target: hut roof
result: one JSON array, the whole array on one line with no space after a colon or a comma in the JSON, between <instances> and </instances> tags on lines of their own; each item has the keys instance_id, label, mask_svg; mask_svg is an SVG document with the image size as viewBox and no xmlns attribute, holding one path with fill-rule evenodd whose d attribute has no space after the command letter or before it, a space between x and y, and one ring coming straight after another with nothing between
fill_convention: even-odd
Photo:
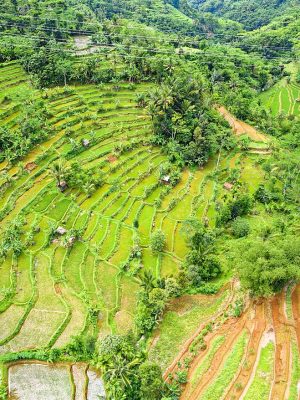
<instances>
[{"instance_id":1,"label":"hut roof","mask_svg":"<svg viewBox=\"0 0 300 400\"><path fill-rule=\"evenodd\" d=\"M60 181L57 186L58 186L61 191L62 191L66 190L68 186L66 181Z\"/></svg>"},{"instance_id":2,"label":"hut roof","mask_svg":"<svg viewBox=\"0 0 300 400\"><path fill-rule=\"evenodd\" d=\"M33 170L37 167L37 164L33 162L30 162L26 164L24 168L29 172Z\"/></svg>"},{"instance_id":3,"label":"hut roof","mask_svg":"<svg viewBox=\"0 0 300 400\"><path fill-rule=\"evenodd\" d=\"M162 180L163 182L168 183L170 182L170 176L168 175L164 176L163 175Z\"/></svg>"},{"instance_id":4,"label":"hut roof","mask_svg":"<svg viewBox=\"0 0 300 400\"><path fill-rule=\"evenodd\" d=\"M63 235L68 232L67 231L64 227L59 226L56 230L56 234L57 232L59 235Z\"/></svg>"},{"instance_id":5,"label":"hut roof","mask_svg":"<svg viewBox=\"0 0 300 400\"><path fill-rule=\"evenodd\" d=\"M229 182L225 182L223 186L225 190L226 189L227 190L231 190L233 188L233 184Z\"/></svg>"},{"instance_id":6,"label":"hut roof","mask_svg":"<svg viewBox=\"0 0 300 400\"><path fill-rule=\"evenodd\" d=\"M87 139L83 139L82 142L82 143L84 147L88 147L90 143L91 142Z\"/></svg>"}]
</instances>

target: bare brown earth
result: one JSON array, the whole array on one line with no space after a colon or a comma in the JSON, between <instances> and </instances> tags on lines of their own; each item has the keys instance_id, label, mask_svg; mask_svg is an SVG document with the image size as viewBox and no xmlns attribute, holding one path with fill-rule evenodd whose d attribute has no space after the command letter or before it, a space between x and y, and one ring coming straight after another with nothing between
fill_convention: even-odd
<instances>
[{"instance_id":1,"label":"bare brown earth","mask_svg":"<svg viewBox=\"0 0 300 400\"><path fill-rule=\"evenodd\" d=\"M221 106L217 108L217 109L227 122L229 123L233 130L236 135L239 136L245 134L252 140L255 141L259 141L267 143L268 142L268 138L263 134L259 132L252 126L234 117L225 107Z\"/></svg>"},{"instance_id":2,"label":"bare brown earth","mask_svg":"<svg viewBox=\"0 0 300 400\"><path fill-rule=\"evenodd\" d=\"M254 309L249 314L249 319L247 323L247 327L250 333L250 338L247 347L245 356L244 361L239 369L235 378L232 382L229 388L225 397L225 400L230 400L234 398L238 398L241 393L240 392L239 388L245 388L253 374L255 363L257 356L260 343L264 332L266 328L266 306L265 302L261 302L253 305Z\"/></svg>"},{"instance_id":3,"label":"bare brown earth","mask_svg":"<svg viewBox=\"0 0 300 400\"><path fill-rule=\"evenodd\" d=\"M285 394L288 388L290 361L290 349L291 329L289 325L284 311L285 297L285 293L283 292L274 297L271 303L272 313L276 344L275 351L275 372L274 381L271 394L271 398L275 400L280 400L285 398Z\"/></svg>"},{"instance_id":4,"label":"bare brown earth","mask_svg":"<svg viewBox=\"0 0 300 400\"><path fill-rule=\"evenodd\" d=\"M108 157L108 161L111 163L115 163L113 162L117 161L117 157L113 155L109 155Z\"/></svg>"},{"instance_id":5,"label":"bare brown earth","mask_svg":"<svg viewBox=\"0 0 300 400\"><path fill-rule=\"evenodd\" d=\"M189 350L192 343L205 327L209 321L204 321L206 322L201 323L199 327L195 332L185 343L182 348L180 352L173 361L171 365L166 369L163 375L164 379L167 380L169 375L175 373L178 369L178 363L183 362L186 357L189 356ZM231 283L231 292L226 302L223 306L215 315L211 316L210 320L216 320L221 317L231 304L233 300L234 293L233 288L234 283ZM224 290L228 287L226 286L222 289ZM155 337L154 340L155 342Z\"/></svg>"},{"instance_id":6,"label":"bare brown earth","mask_svg":"<svg viewBox=\"0 0 300 400\"><path fill-rule=\"evenodd\" d=\"M202 377L197 387L193 389L189 383L186 386L182 394L181 398L185 400L198 400L205 389L216 375L218 372L226 357L231 350L233 345L242 332L246 325L248 317L248 313L244 313L241 318L230 318L214 332L208 336L206 341L208 349L213 337L225 335L225 340L215 355L208 370ZM188 377L190 378L194 373L207 351L199 354L199 356L195 358L190 368Z\"/></svg>"},{"instance_id":7,"label":"bare brown earth","mask_svg":"<svg viewBox=\"0 0 300 400\"><path fill-rule=\"evenodd\" d=\"M246 328L249 333L249 338L242 363L237 367L237 371L222 400L243 399L247 392L255 375L261 350L265 345L266 338L274 340L275 346L275 354L274 377L269 400L288 400L291 372L291 339L295 330L298 344L300 350L300 284L298 284L292 294L292 305L294 321L289 321L286 314L285 291L268 300L251 301L240 318L225 317L226 312L231 306L227 303L218 315L212 316L213 330L205 336L206 350L200 350L192 360L188 370L188 382L183 389L181 400L200 400L204 391L221 370L224 360L231 350L234 343ZM166 381L170 372L174 374L179 369L178 362L182 363L186 357L191 357L190 347L194 340L205 326L204 323L185 344L180 353L163 375ZM224 340L212 358L209 369L202 374L198 382L191 381L208 352L214 339L222 336ZM234 298L233 292L230 297L232 302Z\"/></svg>"}]
</instances>

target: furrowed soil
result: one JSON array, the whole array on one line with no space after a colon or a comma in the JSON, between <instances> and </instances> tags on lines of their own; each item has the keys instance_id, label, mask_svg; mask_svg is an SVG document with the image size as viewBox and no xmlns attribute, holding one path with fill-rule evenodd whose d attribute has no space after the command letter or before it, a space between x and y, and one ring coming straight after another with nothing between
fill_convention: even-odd
<instances>
[{"instance_id":1,"label":"furrowed soil","mask_svg":"<svg viewBox=\"0 0 300 400\"><path fill-rule=\"evenodd\" d=\"M269 299L250 301L242 315L238 319L226 315L230 307L227 302L224 308L211 320L213 328L204 338L205 348L198 350L196 354L191 353L191 346L193 342L204 328L204 323L199 328L185 344L178 355L165 371L164 376L166 381L170 381L170 372L175 376L188 356L191 361L188 367L187 383L182 388L181 400L200 400L206 396L207 389L214 385L219 385L218 389L223 391L221 399L226 400L249 399L256 393L259 400L268 399L273 400L288 400L291 386L292 367L291 340L296 333L299 347L300 331L300 285L297 285L291 295L291 308L293 312L293 320L288 319L287 314L286 293L283 291ZM232 379L228 386L220 389L220 380L222 382L222 376L228 374L224 367L236 343L244 331L248 332L246 346L243 350L243 356L239 365L233 365ZM266 380L263 379L266 367L270 371L266 376ZM266 358L267 351L271 359ZM300 375L297 382L299 387ZM231 296L231 303L235 297ZM298 396L300 395L298 387Z\"/></svg>"}]
</instances>

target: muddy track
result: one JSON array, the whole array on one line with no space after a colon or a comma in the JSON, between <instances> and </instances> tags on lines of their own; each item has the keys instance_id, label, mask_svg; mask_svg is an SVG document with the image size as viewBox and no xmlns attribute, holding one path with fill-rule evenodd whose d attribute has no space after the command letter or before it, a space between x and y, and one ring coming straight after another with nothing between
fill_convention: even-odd
<instances>
[{"instance_id":1,"label":"muddy track","mask_svg":"<svg viewBox=\"0 0 300 400\"><path fill-rule=\"evenodd\" d=\"M266 317L266 306L265 302L263 302L254 305L255 309L254 314L251 319L251 314L249 315L250 317L247 323L247 326L250 332L250 338L247 347L244 359L236 376L234 380L232 381L224 398L224 400L230 400L234 398L238 398L240 394L239 386L245 388L247 385L253 372L256 359L260 343L267 324Z\"/></svg>"},{"instance_id":2,"label":"muddy track","mask_svg":"<svg viewBox=\"0 0 300 400\"><path fill-rule=\"evenodd\" d=\"M217 108L219 112L229 124L236 135L239 136L245 134L249 136L249 138L255 141L267 142L268 140L266 136L259 132L252 126L234 117L225 107L222 106Z\"/></svg>"},{"instance_id":3,"label":"muddy track","mask_svg":"<svg viewBox=\"0 0 300 400\"><path fill-rule=\"evenodd\" d=\"M244 398L255 376L262 349L271 339L275 344L274 365L274 374L269 400L288 400L290 387L292 354L291 353L291 341L295 331L297 337L298 347L300 354L300 284L298 284L292 293L292 306L294 322L288 320L286 312L286 300L284 291L276 295L271 299L251 303L242 316L238 319L230 318L226 320L220 319L214 319L214 329L205 338L206 350L202 351L193 359L188 372L188 380L180 399L185 400L199 400L206 389L218 374L227 356L230 352L234 344L245 328L250 334L243 360L237 368L236 374L222 398L224 400L240 399ZM196 380L197 369L201 364L210 350L212 341L221 336L225 337L224 341L213 355L208 369L202 372L201 377ZM180 355L172 365L170 372L176 372L177 362L190 355L189 348L194 338L202 331L199 327L198 332L188 341Z\"/></svg>"},{"instance_id":4,"label":"muddy track","mask_svg":"<svg viewBox=\"0 0 300 400\"><path fill-rule=\"evenodd\" d=\"M271 149L265 150L267 149L251 149L251 148L247 151L252 154L256 154L267 155L272 153L272 150Z\"/></svg>"},{"instance_id":5,"label":"muddy track","mask_svg":"<svg viewBox=\"0 0 300 400\"><path fill-rule=\"evenodd\" d=\"M290 356L291 358L290 350L291 332L291 328L287 321L284 309L285 305L285 294L283 290L282 293L278 294L272 299L271 304L273 323L275 334L275 363L274 380L271 395L271 399L276 400L281 400L285 399L285 393L288 391L289 383Z\"/></svg>"},{"instance_id":6,"label":"muddy track","mask_svg":"<svg viewBox=\"0 0 300 400\"><path fill-rule=\"evenodd\" d=\"M200 381L194 390L188 382L181 396L181 400L198 400L205 389L217 374L221 367L226 357L231 351L233 345L241 334L247 323L249 316L247 312L237 319L229 319L207 338L207 348L214 337L224 335L226 339L212 359L209 369L205 372ZM193 362L190 368L188 378L192 377L201 361L204 355L205 354L200 354Z\"/></svg>"},{"instance_id":7,"label":"muddy track","mask_svg":"<svg viewBox=\"0 0 300 400\"><path fill-rule=\"evenodd\" d=\"M229 308L232 303L234 296L234 282L230 282L230 294L227 300L220 310L205 321L201 323L201 324L197 330L184 344L180 352L173 361L171 365L164 371L163 378L167 381L168 375L174 373L178 368L178 363L183 362L184 358L188 356L190 347L192 343L205 327L210 321L214 321L221 317L225 311ZM225 286L224 290L227 288Z\"/></svg>"},{"instance_id":8,"label":"muddy track","mask_svg":"<svg viewBox=\"0 0 300 400\"><path fill-rule=\"evenodd\" d=\"M298 284L293 291L292 296L292 305L293 315L295 324L295 328L297 339L299 355L300 353L300 284Z\"/></svg>"},{"instance_id":9,"label":"muddy track","mask_svg":"<svg viewBox=\"0 0 300 400\"><path fill-rule=\"evenodd\" d=\"M281 89L278 96L279 106L279 114L281 114L283 110L282 109L282 91Z\"/></svg>"}]
</instances>

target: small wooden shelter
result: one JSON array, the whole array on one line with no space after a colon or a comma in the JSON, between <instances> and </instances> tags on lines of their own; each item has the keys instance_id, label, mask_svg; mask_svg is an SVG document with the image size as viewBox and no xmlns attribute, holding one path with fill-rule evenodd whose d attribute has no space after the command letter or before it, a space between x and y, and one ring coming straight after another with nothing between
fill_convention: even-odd
<instances>
[{"instance_id":1,"label":"small wooden shelter","mask_svg":"<svg viewBox=\"0 0 300 400\"><path fill-rule=\"evenodd\" d=\"M166 175L161 178L161 182L167 185L168 184L170 184L170 176L168 175Z\"/></svg>"},{"instance_id":2,"label":"small wooden shelter","mask_svg":"<svg viewBox=\"0 0 300 400\"><path fill-rule=\"evenodd\" d=\"M91 142L87 139L83 139L82 141L82 145L85 147L89 147L90 143Z\"/></svg>"},{"instance_id":3,"label":"small wooden shelter","mask_svg":"<svg viewBox=\"0 0 300 400\"><path fill-rule=\"evenodd\" d=\"M57 185L57 187L61 190L59 191L64 192L68 187L67 182L65 181L60 181Z\"/></svg>"},{"instance_id":4,"label":"small wooden shelter","mask_svg":"<svg viewBox=\"0 0 300 400\"><path fill-rule=\"evenodd\" d=\"M223 186L223 188L229 191L231 191L234 185L233 184L229 182L225 182Z\"/></svg>"},{"instance_id":5,"label":"small wooden shelter","mask_svg":"<svg viewBox=\"0 0 300 400\"><path fill-rule=\"evenodd\" d=\"M56 233L62 236L63 235L67 233L67 230L63 227L59 226L56 230Z\"/></svg>"},{"instance_id":6,"label":"small wooden shelter","mask_svg":"<svg viewBox=\"0 0 300 400\"><path fill-rule=\"evenodd\" d=\"M33 162L30 162L26 164L24 168L26 171L30 172L36 168L37 166L37 164Z\"/></svg>"}]
</instances>

